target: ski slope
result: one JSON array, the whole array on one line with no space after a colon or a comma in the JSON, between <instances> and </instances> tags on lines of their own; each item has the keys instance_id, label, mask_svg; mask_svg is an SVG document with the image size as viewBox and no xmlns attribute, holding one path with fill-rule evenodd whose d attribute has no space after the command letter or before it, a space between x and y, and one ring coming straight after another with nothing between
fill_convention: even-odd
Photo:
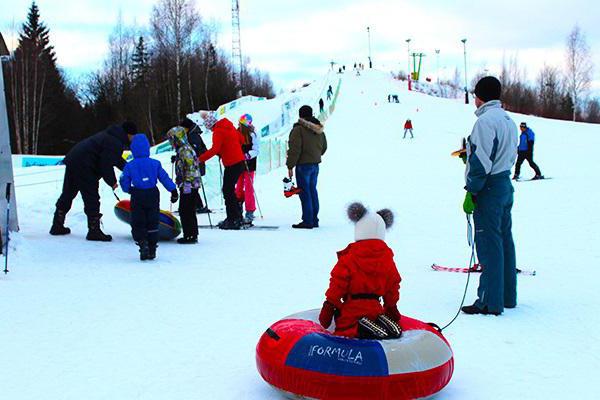
<instances>
[{"instance_id":1,"label":"ski slope","mask_svg":"<svg viewBox=\"0 0 600 400\"><path fill-rule=\"evenodd\" d=\"M359 199L372 208L391 207L396 213L396 225L387 235L402 279L399 308L403 314L444 325L454 316L462 296L467 275L431 271L433 262L453 266L467 265L466 219L462 211L464 165L450 155L475 122L474 106L406 91L400 83L379 72L367 71L359 77L348 74L343 79L337 109L326 124L329 146L320 171L321 228L311 231L290 229L300 216L299 199L282 197L284 167L257 178L257 194L265 219L256 223L282 226L278 231L201 231L198 246L161 243L156 261L141 263L127 227L115 218L112 210L115 200L109 187L101 185L104 230L114 236L112 244L85 242L86 226L81 199L77 199L66 221L74 233L64 238L47 235L61 183L29 186L23 170L15 170L21 231L11 243L10 274L0 277L0 347L0 398L25 400L118 399L280 399L279 395L259 378L254 361L254 349L259 337L272 322L297 311L320 307L336 255L353 237L353 226L345 219L345 205ZM597 126L513 115L517 123L524 119L536 133L536 160L549 181L516 183L513 223L519 267L538 270L536 277L518 277L519 306L499 317L462 315L444 332L455 353L455 372L452 380L436 399L516 399L595 398L595 380L600 363L598 282L600 278L598 188L592 174L598 171L597 150L600 144ZM415 139L402 139L404 119L413 119ZM474 301L479 276L472 276L466 302ZM401 104L387 104L388 93L398 93ZM521 175L533 174L526 163ZM168 208L167 195L163 192L163 208ZM200 223L207 223L206 216L199 216Z\"/></svg>"}]
</instances>

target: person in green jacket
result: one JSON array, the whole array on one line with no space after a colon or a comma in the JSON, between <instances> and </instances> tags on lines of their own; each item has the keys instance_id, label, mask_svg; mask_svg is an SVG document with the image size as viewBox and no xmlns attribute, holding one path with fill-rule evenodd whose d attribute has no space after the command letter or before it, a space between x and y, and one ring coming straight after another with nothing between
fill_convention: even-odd
<instances>
[{"instance_id":1,"label":"person in green jacket","mask_svg":"<svg viewBox=\"0 0 600 400\"><path fill-rule=\"evenodd\" d=\"M317 182L321 157L327 149L327 142L323 127L320 121L314 117L312 108L304 104L299 110L299 119L290 132L286 165L288 169L288 175L292 179L295 167L298 186L301 190L300 197L302 208L302 221L291 226L297 229L311 229L319 226L318 214L319 210L319 203L317 189Z\"/></svg>"}]
</instances>

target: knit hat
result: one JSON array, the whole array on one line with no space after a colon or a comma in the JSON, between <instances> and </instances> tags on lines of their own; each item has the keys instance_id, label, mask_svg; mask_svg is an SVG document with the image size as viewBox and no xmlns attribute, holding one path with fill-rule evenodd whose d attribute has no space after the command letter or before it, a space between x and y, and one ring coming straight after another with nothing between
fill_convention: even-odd
<instances>
[{"instance_id":1,"label":"knit hat","mask_svg":"<svg viewBox=\"0 0 600 400\"><path fill-rule=\"evenodd\" d=\"M307 105L303 105L299 110L299 117L305 119L309 118L313 116L313 111L311 107Z\"/></svg>"},{"instance_id":2,"label":"knit hat","mask_svg":"<svg viewBox=\"0 0 600 400\"><path fill-rule=\"evenodd\" d=\"M253 119L251 115L249 114L243 114L239 119L239 123L247 127L251 127L253 124Z\"/></svg>"},{"instance_id":3,"label":"knit hat","mask_svg":"<svg viewBox=\"0 0 600 400\"><path fill-rule=\"evenodd\" d=\"M478 81L475 87L474 93L481 101L487 102L493 100L499 100L501 95L501 85L500 81L496 78L492 76L486 76Z\"/></svg>"},{"instance_id":4,"label":"knit hat","mask_svg":"<svg viewBox=\"0 0 600 400\"><path fill-rule=\"evenodd\" d=\"M200 115L204 121L204 125L207 129L211 130L218 121L218 120L216 112L212 111L200 111Z\"/></svg>"},{"instance_id":5,"label":"knit hat","mask_svg":"<svg viewBox=\"0 0 600 400\"><path fill-rule=\"evenodd\" d=\"M364 205L358 202L354 202L348 207L347 212L349 219L355 223L355 241L374 239L385 240L386 229L389 229L393 224L394 216L391 210L387 209L380 210L375 213L369 212Z\"/></svg>"},{"instance_id":6,"label":"knit hat","mask_svg":"<svg viewBox=\"0 0 600 400\"><path fill-rule=\"evenodd\" d=\"M138 132L136 124L130 121L124 121L121 126L124 131L127 135L136 135Z\"/></svg>"},{"instance_id":7,"label":"knit hat","mask_svg":"<svg viewBox=\"0 0 600 400\"><path fill-rule=\"evenodd\" d=\"M187 129L190 130L196 126L196 123L187 117L181 121L179 125L182 127Z\"/></svg>"}]
</instances>

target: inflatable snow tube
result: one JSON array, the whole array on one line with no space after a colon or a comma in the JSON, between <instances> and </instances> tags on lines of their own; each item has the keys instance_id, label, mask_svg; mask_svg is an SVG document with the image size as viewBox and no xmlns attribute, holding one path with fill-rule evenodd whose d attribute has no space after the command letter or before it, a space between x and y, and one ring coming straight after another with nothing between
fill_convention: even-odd
<instances>
[{"instance_id":1,"label":"inflatable snow tube","mask_svg":"<svg viewBox=\"0 0 600 400\"><path fill-rule=\"evenodd\" d=\"M371 399L386 400L426 398L442 390L451 379L454 366L453 354L449 344L439 332L428 324L402 315L401 324L403 329L402 338L381 341L354 339L336 336L321 326L318 321L319 310L309 310L285 318L272 325L261 337L256 349L256 359L258 371L264 380L289 398L296 399L353 400Z\"/></svg>"},{"instance_id":2,"label":"inflatable snow tube","mask_svg":"<svg viewBox=\"0 0 600 400\"><path fill-rule=\"evenodd\" d=\"M166 241L171 240L178 236L181 232L181 225L178 219L170 211L160 210L159 221L159 240ZM131 224L131 210L130 199L119 200L115 206L114 211L117 218L122 221L128 224Z\"/></svg>"}]
</instances>

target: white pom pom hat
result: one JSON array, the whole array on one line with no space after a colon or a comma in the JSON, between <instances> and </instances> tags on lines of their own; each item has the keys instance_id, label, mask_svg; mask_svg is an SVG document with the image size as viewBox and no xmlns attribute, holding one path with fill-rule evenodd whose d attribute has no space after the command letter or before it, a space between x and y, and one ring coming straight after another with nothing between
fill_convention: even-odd
<instances>
[{"instance_id":1,"label":"white pom pom hat","mask_svg":"<svg viewBox=\"0 0 600 400\"><path fill-rule=\"evenodd\" d=\"M385 240L386 230L392 226L394 217L392 212L388 209L383 209L375 213L368 211L366 207L360 203L356 202L349 205L347 212L349 219L355 223L355 241L374 239Z\"/></svg>"}]
</instances>

